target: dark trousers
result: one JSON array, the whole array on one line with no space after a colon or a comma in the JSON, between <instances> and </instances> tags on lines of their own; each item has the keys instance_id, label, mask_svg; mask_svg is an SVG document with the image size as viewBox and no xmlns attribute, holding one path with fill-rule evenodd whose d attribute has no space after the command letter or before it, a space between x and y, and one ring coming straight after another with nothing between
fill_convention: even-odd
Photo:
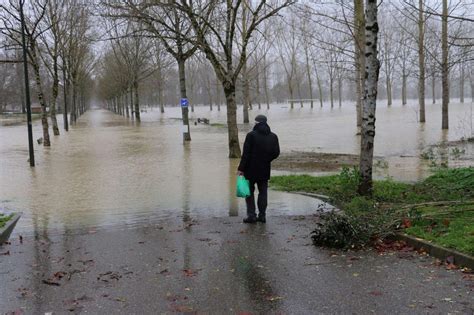
<instances>
[{"instance_id":1,"label":"dark trousers","mask_svg":"<svg viewBox=\"0 0 474 315\"><path fill-rule=\"evenodd\" d=\"M257 202L259 212L259 216L265 216L267 205L267 199L268 181L258 181L256 182L251 180L249 181L250 187L250 191L251 195L246 198L247 213L248 217L256 218L256 210L254 193L255 189L255 185L256 183L259 191Z\"/></svg>"}]
</instances>

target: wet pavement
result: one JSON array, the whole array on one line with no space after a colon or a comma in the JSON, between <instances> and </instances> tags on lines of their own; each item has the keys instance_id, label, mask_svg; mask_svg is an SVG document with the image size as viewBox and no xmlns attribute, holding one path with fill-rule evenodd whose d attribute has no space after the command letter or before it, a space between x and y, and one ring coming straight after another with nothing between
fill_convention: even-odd
<instances>
[{"instance_id":1,"label":"wet pavement","mask_svg":"<svg viewBox=\"0 0 474 315\"><path fill-rule=\"evenodd\" d=\"M0 313L44 314L50 312L54 314L86 313L99 314L151 314L166 313L233 314L474 314L474 280L458 270L448 270L435 264L432 258L412 252L386 252L381 254L373 251L345 252L322 249L312 246L309 236L315 216L272 216L266 225L244 225L238 217L209 218L200 220L167 219L137 227L72 229L64 231L42 230L31 236L25 236L20 244L18 231L13 235L11 244L0 247Z\"/></svg>"}]
</instances>

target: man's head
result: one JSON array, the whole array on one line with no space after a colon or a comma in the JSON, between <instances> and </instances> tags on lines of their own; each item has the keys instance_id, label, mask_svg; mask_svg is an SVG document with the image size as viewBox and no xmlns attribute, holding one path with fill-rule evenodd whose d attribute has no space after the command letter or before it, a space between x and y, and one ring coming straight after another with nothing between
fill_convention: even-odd
<instances>
[{"instance_id":1,"label":"man's head","mask_svg":"<svg viewBox=\"0 0 474 315\"><path fill-rule=\"evenodd\" d=\"M255 122L256 124L261 123L266 123L267 121L267 117L263 115L257 115L255 118Z\"/></svg>"}]
</instances>

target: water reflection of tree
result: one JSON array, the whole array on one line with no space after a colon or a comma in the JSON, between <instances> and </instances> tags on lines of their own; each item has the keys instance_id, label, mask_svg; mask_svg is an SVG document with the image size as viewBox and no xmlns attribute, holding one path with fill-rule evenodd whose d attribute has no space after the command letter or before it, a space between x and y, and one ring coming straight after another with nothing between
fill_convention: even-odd
<instances>
[{"instance_id":1,"label":"water reflection of tree","mask_svg":"<svg viewBox=\"0 0 474 315\"><path fill-rule=\"evenodd\" d=\"M239 215L239 209L238 200L235 193L235 188L237 175L236 174L237 168L236 164L238 160L234 160L230 159L229 162L228 177L229 189L228 193L229 209L229 215L230 217Z\"/></svg>"}]
</instances>

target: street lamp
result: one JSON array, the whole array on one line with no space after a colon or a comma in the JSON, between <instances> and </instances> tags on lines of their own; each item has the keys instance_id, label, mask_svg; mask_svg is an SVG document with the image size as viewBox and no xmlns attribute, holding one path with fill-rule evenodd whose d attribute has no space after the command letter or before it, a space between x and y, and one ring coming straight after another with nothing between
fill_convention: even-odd
<instances>
[{"instance_id":1,"label":"street lamp","mask_svg":"<svg viewBox=\"0 0 474 315\"><path fill-rule=\"evenodd\" d=\"M27 60L27 48L25 36L25 22L23 8L25 0L20 0L20 14L21 24L22 44L23 56L25 88L25 95L27 114L28 141L29 145L29 156L30 166L33 167L35 166L34 152L33 145L32 118L31 120L31 105L29 85L28 67Z\"/></svg>"}]
</instances>

